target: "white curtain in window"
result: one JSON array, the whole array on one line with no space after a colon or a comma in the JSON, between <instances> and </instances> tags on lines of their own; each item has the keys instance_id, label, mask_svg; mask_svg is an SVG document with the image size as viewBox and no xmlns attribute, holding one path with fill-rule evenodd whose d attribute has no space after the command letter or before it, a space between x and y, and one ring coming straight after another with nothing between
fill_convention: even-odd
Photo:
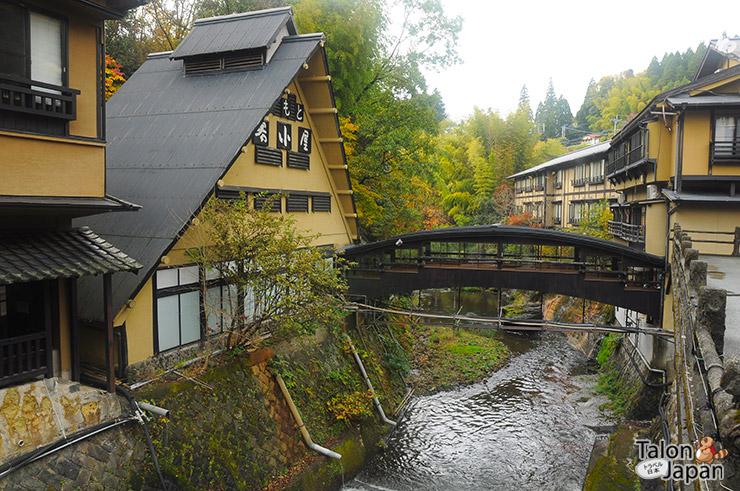
<instances>
[{"instance_id":1,"label":"white curtain in window","mask_svg":"<svg viewBox=\"0 0 740 491\"><path fill-rule=\"evenodd\" d=\"M32 11L30 15L31 55L31 79L37 81L62 86L62 20L46 16Z\"/></svg>"},{"instance_id":2,"label":"white curtain in window","mask_svg":"<svg viewBox=\"0 0 740 491\"><path fill-rule=\"evenodd\" d=\"M158 335L158 345L159 351L164 351L175 347L180 344L179 335L179 310L178 295L164 297L157 299Z\"/></svg>"},{"instance_id":3,"label":"white curtain in window","mask_svg":"<svg viewBox=\"0 0 740 491\"><path fill-rule=\"evenodd\" d=\"M724 141L733 141L735 137L735 117L717 117L715 125L715 141L721 142Z\"/></svg>"},{"instance_id":4,"label":"white curtain in window","mask_svg":"<svg viewBox=\"0 0 740 491\"><path fill-rule=\"evenodd\" d=\"M196 341L200 339L200 296L197 290L192 292L184 293L179 295L180 299L180 316L181 344L187 344Z\"/></svg>"}]
</instances>

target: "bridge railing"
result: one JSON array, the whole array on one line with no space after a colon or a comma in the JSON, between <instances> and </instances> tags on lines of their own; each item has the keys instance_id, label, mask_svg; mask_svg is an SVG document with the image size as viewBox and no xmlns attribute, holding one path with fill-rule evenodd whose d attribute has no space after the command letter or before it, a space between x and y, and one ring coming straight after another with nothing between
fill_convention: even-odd
<instances>
[{"instance_id":1,"label":"bridge railing","mask_svg":"<svg viewBox=\"0 0 740 491\"><path fill-rule=\"evenodd\" d=\"M480 250L430 251L429 248L415 249L398 248L384 251L383 255L364 256L346 272L350 276L365 276L387 271L414 273L421 268L437 268L511 270L582 274L593 280L616 281L624 283L627 287L644 288L658 288L660 284L652 270L640 268L625 268L616 258L601 256L590 256L578 259L572 247L555 247L550 251L541 247L530 247L523 252L518 252L521 248L509 246L508 250L495 251L495 245L488 244Z\"/></svg>"}]
</instances>

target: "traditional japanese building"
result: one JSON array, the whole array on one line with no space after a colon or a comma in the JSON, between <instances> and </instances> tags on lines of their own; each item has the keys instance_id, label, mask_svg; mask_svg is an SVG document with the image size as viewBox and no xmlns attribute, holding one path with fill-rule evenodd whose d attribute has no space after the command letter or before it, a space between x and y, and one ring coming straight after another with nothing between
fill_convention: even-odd
<instances>
[{"instance_id":1,"label":"traditional japanese building","mask_svg":"<svg viewBox=\"0 0 740 491\"><path fill-rule=\"evenodd\" d=\"M136 271L141 265L84 226L71 226L74 218L109 212L136 210L138 206L110 195L106 183L106 143L104 105L105 90L104 19L121 19L127 10L146 2L137 0L30 0L24 1L0 0L0 387L52 376L78 380L81 356L93 356L106 360L106 342L92 347L82 347L77 321L77 297L76 278L86 276L101 292L94 301L102 312L111 300L111 275L116 272ZM105 327L113 327L103 316L101 326L102 339L107 340ZM94 349L96 353L81 353L85 349ZM114 378L109 371L109 389ZM114 276L134 276L131 272Z\"/></svg>"},{"instance_id":2,"label":"traditional japanese building","mask_svg":"<svg viewBox=\"0 0 740 491\"><path fill-rule=\"evenodd\" d=\"M619 201L613 206L614 218L609 229L617 238L653 254L667 255L667 233L676 222L692 233L696 248L703 253L730 254L733 245L717 243L722 234L734 235L735 226L740 224L740 198L737 187L740 179L740 39L724 39L710 44L693 82L658 95L613 138L607 166L607 176L619 194Z\"/></svg>"},{"instance_id":3,"label":"traditional japanese building","mask_svg":"<svg viewBox=\"0 0 740 491\"><path fill-rule=\"evenodd\" d=\"M515 192L515 204L518 213L529 213L535 221L545 227L570 227L577 226L581 219L587 214L590 207L602 200L617 201L614 189L605 178L605 161L609 146L609 141L582 148L555 158L509 177L514 182Z\"/></svg>"},{"instance_id":4,"label":"traditional japanese building","mask_svg":"<svg viewBox=\"0 0 740 491\"><path fill-rule=\"evenodd\" d=\"M282 195L272 203L272 212L294 215L297 228L321 234L312 245L338 248L357 240L357 218L324 47L324 34L298 34L290 7L197 20L191 32L173 52L151 54L107 104L108 150L108 186L111 192L144 206L137 216L97 217L81 220L136 256L144 266L138 275L115 278L113 302L117 343L116 363L121 372L130 374L153 361L165 364L186 354L186 346L197 348L203 332L216 336L221 328L203 316L205 296L228 295L228 287L215 286L203 295L198 281L206 274L188 260L187 249L198 244L198 213L210 198L229 199L245 194L259 208L272 193ZM79 313L87 322L90 344L102 342L96 326L103 317L93 302ZM81 289L92 299L100 298L100 290L88 282L82 282ZM102 359L88 359L99 365Z\"/></svg>"}]
</instances>

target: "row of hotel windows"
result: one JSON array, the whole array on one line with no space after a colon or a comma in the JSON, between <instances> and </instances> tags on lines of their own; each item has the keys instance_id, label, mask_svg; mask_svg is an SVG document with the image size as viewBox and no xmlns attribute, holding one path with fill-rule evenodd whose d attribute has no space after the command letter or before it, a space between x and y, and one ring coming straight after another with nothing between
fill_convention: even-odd
<instances>
[{"instance_id":1,"label":"row of hotel windows","mask_svg":"<svg viewBox=\"0 0 740 491\"><path fill-rule=\"evenodd\" d=\"M588 164L582 164L574 167L574 178L571 183L576 187L583 186L586 184L603 184L605 179L605 161L602 159ZM541 173L534 176L529 176L515 181L515 191L518 193L544 190L545 180L545 174ZM554 189L562 189L564 169L560 169L555 172Z\"/></svg>"},{"instance_id":2,"label":"row of hotel windows","mask_svg":"<svg viewBox=\"0 0 740 491\"><path fill-rule=\"evenodd\" d=\"M574 201L568 204L568 224L577 224L588 214L590 207L596 205L599 201ZM544 219L543 208L542 202L536 202L532 203L526 203L519 207L519 213L527 212L536 220L540 221ZM562 224L562 202L553 202L553 224L558 225Z\"/></svg>"}]
</instances>

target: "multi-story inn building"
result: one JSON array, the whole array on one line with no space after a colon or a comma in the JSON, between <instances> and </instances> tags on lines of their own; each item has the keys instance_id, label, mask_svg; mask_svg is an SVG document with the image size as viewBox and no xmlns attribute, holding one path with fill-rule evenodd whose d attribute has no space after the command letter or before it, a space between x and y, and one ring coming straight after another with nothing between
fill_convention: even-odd
<instances>
[{"instance_id":1,"label":"multi-story inn building","mask_svg":"<svg viewBox=\"0 0 740 491\"><path fill-rule=\"evenodd\" d=\"M570 227L578 225L579 221L587 214L590 206L603 200L607 200L611 203L616 201L617 196L611 183L606 179L605 168L606 157L610 146L609 141L586 147L555 158L509 177L514 181L515 193L515 204L518 213L529 213L535 221L545 227Z\"/></svg>"},{"instance_id":2,"label":"multi-story inn building","mask_svg":"<svg viewBox=\"0 0 740 491\"><path fill-rule=\"evenodd\" d=\"M105 334L113 332L111 316L101 318L101 344L83 347L77 320L77 277L89 277L101 294L95 301L102 313L111 301L111 274L121 271L136 271L141 265L97 236L94 229L71 225L74 218L116 211L137 210L138 206L110 195L106 182L105 83L104 19L121 19L128 10L146 2L135 0L35 0L19 1L0 0L0 213L0 387L52 376L79 380L81 356L93 355L103 360L109 359L113 348ZM114 375L108 370L109 389ZM135 275L120 272L115 277ZM94 354L82 352L86 349L96 350Z\"/></svg>"}]
</instances>

